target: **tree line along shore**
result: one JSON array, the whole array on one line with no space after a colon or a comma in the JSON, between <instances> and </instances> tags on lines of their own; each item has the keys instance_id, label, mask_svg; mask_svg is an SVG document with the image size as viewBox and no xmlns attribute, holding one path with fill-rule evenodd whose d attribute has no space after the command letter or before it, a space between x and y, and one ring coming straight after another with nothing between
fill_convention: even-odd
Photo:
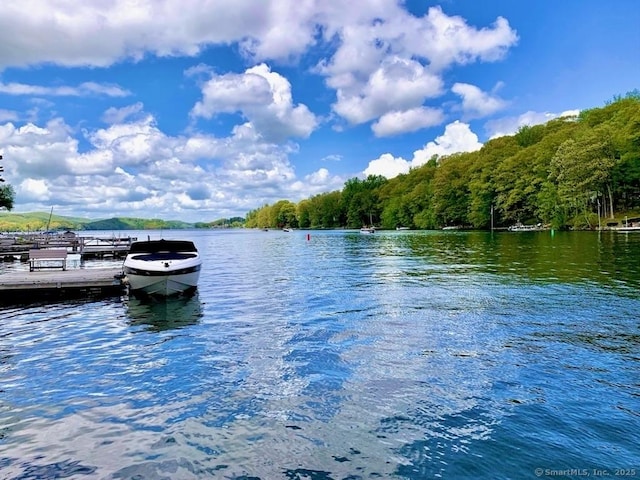
<instances>
[{"instance_id":1,"label":"tree line along shore","mask_svg":"<svg viewBox=\"0 0 640 480\"><path fill-rule=\"evenodd\" d=\"M245 226L252 228L277 228L285 226L296 228L357 228L371 223L384 229L403 227L419 229L438 229L450 226L478 229L502 228L516 224L542 224L555 229L593 229L603 225L619 223L623 218L640 212L640 92L636 90L623 97L615 98L602 107L582 111L578 116L559 118L540 125L521 127L516 134L490 140L478 151L431 158L427 163L393 179L375 175L364 179L353 178L347 181L342 190L320 194L296 203L284 200L252 210L247 214Z\"/></svg>"}]
</instances>

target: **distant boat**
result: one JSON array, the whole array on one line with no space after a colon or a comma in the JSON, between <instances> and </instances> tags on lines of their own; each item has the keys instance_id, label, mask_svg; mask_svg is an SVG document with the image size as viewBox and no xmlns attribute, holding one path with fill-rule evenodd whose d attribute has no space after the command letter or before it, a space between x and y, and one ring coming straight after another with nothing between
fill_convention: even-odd
<instances>
[{"instance_id":1,"label":"distant boat","mask_svg":"<svg viewBox=\"0 0 640 480\"><path fill-rule=\"evenodd\" d=\"M612 227L612 230L622 233L636 232L640 232L640 218L632 218L630 219L625 217L625 221L623 226L617 227Z\"/></svg>"},{"instance_id":2,"label":"distant boat","mask_svg":"<svg viewBox=\"0 0 640 480\"><path fill-rule=\"evenodd\" d=\"M124 270L129 286L130 291L134 294L140 294L156 296L169 296L178 294L196 292L202 261L198 251L193 242L189 241L160 239L136 242L132 243L129 252L124 261Z\"/></svg>"},{"instance_id":3,"label":"distant boat","mask_svg":"<svg viewBox=\"0 0 640 480\"><path fill-rule=\"evenodd\" d=\"M640 232L640 226L624 226L620 227L613 227L612 229L618 232L623 233L636 232Z\"/></svg>"},{"instance_id":4,"label":"distant boat","mask_svg":"<svg viewBox=\"0 0 640 480\"><path fill-rule=\"evenodd\" d=\"M400 231L401 230L407 230L411 229L409 227L399 226L397 228L396 226L396 230Z\"/></svg>"},{"instance_id":5,"label":"distant boat","mask_svg":"<svg viewBox=\"0 0 640 480\"><path fill-rule=\"evenodd\" d=\"M291 229L289 228L283 228L283 232L291 232Z\"/></svg>"},{"instance_id":6,"label":"distant boat","mask_svg":"<svg viewBox=\"0 0 640 480\"><path fill-rule=\"evenodd\" d=\"M513 225L508 228L509 231L514 232L520 232L541 231L546 230L546 228L540 223L533 225L525 225L520 223L516 223L518 224Z\"/></svg>"},{"instance_id":7,"label":"distant boat","mask_svg":"<svg viewBox=\"0 0 640 480\"><path fill-rule=\"evenodd\" d=\"M370 212L369 214L369 226L364 225L360 230L361 235L362 234L371 234L375 233L375 228L373 225L372 216Z\"/></svg>"}]
</instances>

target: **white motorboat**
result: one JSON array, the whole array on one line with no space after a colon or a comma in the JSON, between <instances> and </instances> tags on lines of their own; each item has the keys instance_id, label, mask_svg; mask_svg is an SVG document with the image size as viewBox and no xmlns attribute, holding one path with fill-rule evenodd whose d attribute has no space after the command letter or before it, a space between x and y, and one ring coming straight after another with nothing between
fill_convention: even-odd
<instances>
[{"instance_id":1,"label":"white motorboat","mask_svg":"<svg viewBox=\"0 0 640 480\"><path fill-rule=\"evenodd\" d=\"M547 230L545 226L540 223L533 225L525 225L521 223L517 223L509 227L508 226L508 231L515 232L531 232Z\"/></svg>"},{"instance_id":2,"label":"white motorboat","mask_svg":"<svg viewBox=\"0 0 640 480\"><path fill-rule=\"evenodd\" d=\"M199 278L202 261L198 251L193 242L180 240L169 240L162 239L136 242L132 243L123 265L130 292L136 294L159 296L167 296L195 292Z\"/></svg>"},{"instance_id":3,"label":"white motorboat","mask_svg":"<svg viewBox=\"0 0 640 480\"><path fill-rule=\"evenodd\" d=\"M371 211L369 214L369 225L365 225L360 229L360 233L369 235L370 234L374 234L376 231L374 224L373 226L373 221Z\"/></svg>"}]
</instances>

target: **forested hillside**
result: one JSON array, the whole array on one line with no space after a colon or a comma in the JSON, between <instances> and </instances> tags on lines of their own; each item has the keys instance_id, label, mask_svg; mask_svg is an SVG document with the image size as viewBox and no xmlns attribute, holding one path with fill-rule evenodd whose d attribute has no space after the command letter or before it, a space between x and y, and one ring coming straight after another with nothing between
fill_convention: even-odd
<instances>
[{"instance_id":1,"label":"forested hillside","mask_svg":"<svg viewBox=\"0 0 640 480\"><path fill-rule=\"evenodd\" d=\"M517 222L529 224L541 222L556 228L593 228L621 214L640 211L640 92L636 90L599 108L582 111L578 117L559 118L542 125L521 127L516 134L490 140L479 151L432 158L428 163L405 174L388 180L383 177L371 176L363 180L354 178L347 182L342 190L322 194L294 203L286 199L247 213L246 227L355 228L371 223L386 228L401 226L422 229L433 229L451 226L485 229L490 227L492 212L495 227L511 225Z\"/></svg>"},{"instance_id":2,"label":"forested hillside","mask_svg":"<svg viewBox=\"0 0 640 480\"><path fill-rule=\"evenodd\" d=\"M0 232L13 232L20 231L24 232L52 230L52 231L73 230L147 230L205 228L219 228L238 227L243 225L245 219L237 217L229 219L221 219L210 222L187 223L180 221L169 221L157 219L150 219L119 217L95 221L83 218L59 216L44 212L34 212L21 214L0 212Z\"/></svg>"}]
</instances>

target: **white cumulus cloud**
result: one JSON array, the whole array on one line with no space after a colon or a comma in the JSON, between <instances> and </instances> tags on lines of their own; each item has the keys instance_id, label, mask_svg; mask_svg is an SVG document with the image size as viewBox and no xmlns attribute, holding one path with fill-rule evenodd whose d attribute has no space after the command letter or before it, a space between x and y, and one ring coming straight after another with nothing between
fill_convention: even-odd
<instances>
[{"instance_id":1,"label":"white cumulus cloud","mask_svg":"<svg viewBox=\"0 0 640 480\"><path fill-rule=\"evenodd\" d=\"M373 124L372 129L377 137L383 137L416 131L421 129L438 125L443 121L444 115L441 109L422 107L419 107L404 111L396 111L387 113L381 116L379 120Z\"/></svg>"},{"instance_id":2,"label":"white cumulus cloud","mask_svg":"<svg viewBox=\"0 0 640 480\"><path fill-rule=\"evenodd\" d=\"M46 182L42 179L35 179L27 178L21 182L16 193L22 201L45 201L49 199L49 190Z\"/></svg>"},{"instance_id":3,"label":"white cumulus cloud","mask_svg":"<svg viewBox=\"0 0 640 480\"><path fill-rule=\"evenodd\" d=\"M370 162L368 166L364 171L365 176L374 175L381 175L387 178L393 178L399 175L408 173L410 168L410 163L401 157L395 157L389 153L385 153L378 158Z\"/></svg>"},{"instance_id":4,"label":"white cumulus cloud","mask_svg":"<svg viewBox=\"0 0 640 480\"><path fill-rule=\"evenodd\" d=\"M466 118L481 118L492 114L500 110L506 106L506 102L498 97L490 95L479 88L473 85L465 83L455 83L452 87L452 91L462 98L462 109Z\"/></svg>"},{"instance_id":5,"label":"white cumulus cloud","mask_svg":"<svg viewBox=\"0 0 640 480\"><path fill-rule=\"evenodd\" d=\"M243 74L213 75L204 85L202 89L203 98L192 108L192 116L210 118L220 113L232 113L239 112L251 123L258 133L270 140L281 140L290 137L308 137L316 127L318 122L314 114L304 104L294 105L291 92L291 85L287 79L269 68L266 64L261 64L246 70Z\"/></svg>"},{"instance_id":6,"label":"white cumulus cloud","mask_svg":"<svg viewBox=\"0 0 640 480\"><path fill-rule=\"evenodd\" d=\"M411 165L413 167L423 165L435 155L439 157L456 153L476 151L480 149L483 145L479 140L476 134L472 132L469 125L459 121L455 121L445 127L444 133L425 145L422 149L415 151Z\"/></svg>"},{"instance_id":7,"label":"white cumulus cloud","mask_svg":"<svg viewBox=\"0 0 640 480\"><path fill-rule=\"evenodd\" d=\"M130 95L130 92L116 85L107 85L94 82L86 82L76 86L50 86L34 85L19 83L0 83L0 93L12 95L19 95L60 96L81 97L92 96L124 97Z\"/></svg>"},{"instance_id":8,"label":"white cumulus cloud","mask_svg":"<svg viewBox=\"0 0 640 480\"><path fill-rule=\"evenodd\" d=\"M517 43L518 37L505 18L498 17L492 26L478 29L470 25L461 17L446 15L440 7L431 7L426 15L417 17L404 10L396 9L392 15L363 17L347 26L336 27L335 34L340 43L334 55L319 63L317 71L326 76L328 86L335 89L337 99L333 107L335 112L352 124L364 123L397 112L404 112L423 106L426 100L439 97L444 91L443 69L455 64L463 65L474 62L490 62L502 59L508 50ZM499 100L492 97L480 98L465 90L468 105L476 114L497 108ZM377 133L386 131L387 121L383 120L373 128ZM414 128L415 124L408 122L406 127Z\"/></svg>"},{"instance_id":9,"label":"white cumulus cloud","mask_svg":"<svg viewBox=\"0 0 640 480\"><path fill-rule=\"evenodd\" d=\"M576 117L581 112L578 110L570 110L558 113L527 111L520 115L492 120L486 123L485 127L489 138L497 138L503 136L512 135L516 133L521 126L533 126L545 123L556 118L565 117Z\"/></svg>"},{"instance_id":10,"label":"white cumulus cloud","mask_svg":"<svg viewBox=\"0 0 640 480\"><path fill-rule=\"evenodd\" d=\"M482 147L482 143L479 142L477 135L472 132L468 124L455 121L445 127L444 133L428 143L421 149L414 152L412 160L408 161L400 157L395 157L389 153L385 153L378 158L370 162L368 166L363 173L366 175L382 175L388 178L392 178L400 174L407 173L411 168L418 167L428 162L431 158L435 156L439 157L456 153L476 151Z\"/></svg>"}]
</instances>

